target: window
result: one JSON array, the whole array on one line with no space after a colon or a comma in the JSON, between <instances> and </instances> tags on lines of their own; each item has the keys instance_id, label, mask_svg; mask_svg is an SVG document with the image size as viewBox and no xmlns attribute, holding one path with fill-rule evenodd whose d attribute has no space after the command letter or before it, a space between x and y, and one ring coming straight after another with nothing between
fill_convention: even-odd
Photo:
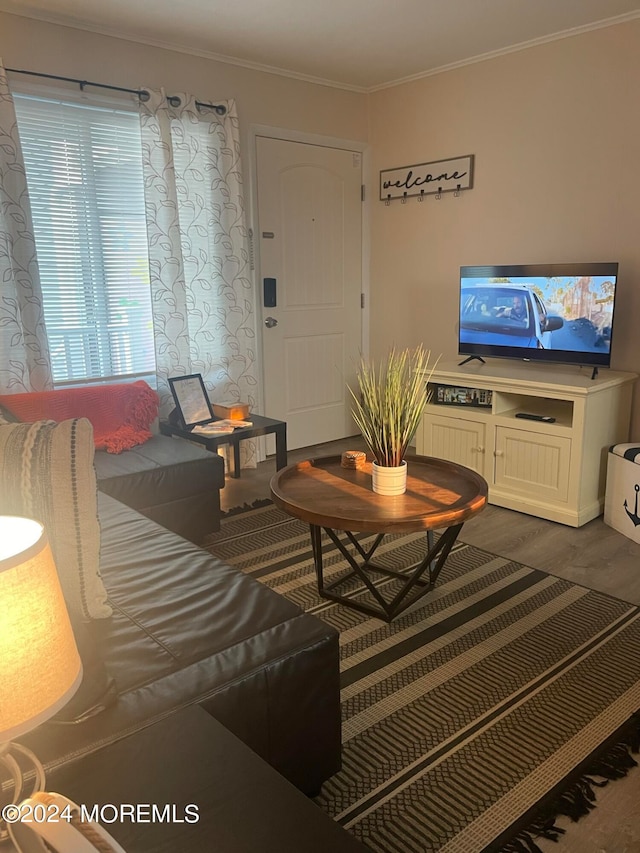
<instances>
[{"instance_id":1,"label":"window","mask_svg":"<svg viewBox=\"0 0 640 853\"><path fill-rule=\"evenodd\" d=\"M67 102L26 95L14 95L31 205L54 381L58 384L104 378L114 379L154 373L155 368L139 118L136 112L82 103Z\"/></svg>"}]
</instances>

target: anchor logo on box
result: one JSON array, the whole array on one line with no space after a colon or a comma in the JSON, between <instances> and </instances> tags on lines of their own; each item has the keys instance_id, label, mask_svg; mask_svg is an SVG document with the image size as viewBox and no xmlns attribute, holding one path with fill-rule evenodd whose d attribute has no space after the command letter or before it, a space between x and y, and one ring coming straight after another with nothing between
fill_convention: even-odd
<instances>
[{"instance_id":1,"label":"anchor logo on box","mask_svg":"<svg viewBox=\"0 0 640 853\"><path fill-rule=\"evenodd\" d=\"M624 502L624 507L627 514L633 523L637 527L640 523L640 517L638 514L638 494L640 491L640 485L636 484L634 487L635 491L635 505L633 515L629 510L626 498Z\"/></svg>"}]
</instances>

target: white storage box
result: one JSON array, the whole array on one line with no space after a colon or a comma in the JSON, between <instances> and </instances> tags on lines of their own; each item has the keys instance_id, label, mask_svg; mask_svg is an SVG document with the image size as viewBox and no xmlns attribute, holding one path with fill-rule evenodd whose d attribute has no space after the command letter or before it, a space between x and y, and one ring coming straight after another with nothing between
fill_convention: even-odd
<instances>
[{"instance_id":1,"label":"white storage box","mask_svg":"<svg viewBox=\"0 0 640 853\"><path fill-rule=\"evenodd\" d=\"M604 518L605 523L634 541L640 544L640 444L619 444L609 449L608 458Z\"/></svg>"}]
</instances>

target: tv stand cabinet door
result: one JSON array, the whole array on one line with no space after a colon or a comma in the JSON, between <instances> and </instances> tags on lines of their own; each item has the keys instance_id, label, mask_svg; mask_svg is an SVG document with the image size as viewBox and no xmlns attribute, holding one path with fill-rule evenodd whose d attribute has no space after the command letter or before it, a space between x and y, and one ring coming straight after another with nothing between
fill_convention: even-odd
<instances>
[{"instance_id":1,"label":"tv stand cabinet door","mask_svg":"<svg viewBox=\"0 0 640 853\"><path fill-rule=\"evenodd\" d=\"M566 504L569 497L570 465L572 442L570 438L553 435L538 431L530 431L506 427L496 427L494 490L505 496L510 495L527 498L534 501Z\"/></svg>"},{"instance_id":2,"label":"tv stand cabinet door","mask_svg":"<svg viewBox=\"0 0 640 853\"><path fill-rule=\"evenodd\" d=\"M417 442L417 453L451 461L469 468L486 478L486 451L487 425L483 422L443 415L437 415L426 412L423 417L421 427L422 441Z\"/></svg>"}]
</instances>

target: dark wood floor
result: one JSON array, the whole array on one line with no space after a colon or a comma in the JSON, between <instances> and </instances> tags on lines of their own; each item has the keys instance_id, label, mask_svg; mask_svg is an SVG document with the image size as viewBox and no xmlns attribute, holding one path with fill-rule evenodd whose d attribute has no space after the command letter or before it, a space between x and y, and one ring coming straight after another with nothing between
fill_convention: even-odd
<instances>
[{"instance_id":1,"label":"dark wood floor","mask_svg":"<svg viewBox=\"0 0 640 853\"><path fill-rule=\"evenodd\" d=\"M606 525L601 517L577 529L494 506L488 506L481 514L465 524L460 538L465 542L493 553L603 592L640 606L640 547ZM640 767L632 771L626 779L619 780L598 791L597 806L590 815L576 824L562 817L557 823L568 830L560 842L538 841L539 848L548 853L640 853ZM269 482L275 471L274 457L270 457L256 468L243 470L240 479L227 478L222 494L223 510L269 497ZM318 456L338 454L348 449L365 449L360 437L296 450L289 453L289 463Z\"/></svg>"}]
</instances>

